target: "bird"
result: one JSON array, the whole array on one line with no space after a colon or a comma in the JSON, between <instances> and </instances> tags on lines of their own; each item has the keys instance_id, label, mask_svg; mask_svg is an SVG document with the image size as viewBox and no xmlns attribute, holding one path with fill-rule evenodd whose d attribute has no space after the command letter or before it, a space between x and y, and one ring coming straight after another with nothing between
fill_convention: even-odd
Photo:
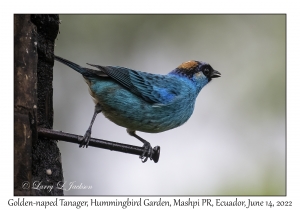
<instances>
[{"instance_id":1,"label":"bird","mask_svg":"<svg viewBox=\"0 0 300 210\"><path fill-rule=\"evenodd\" d=\"M203 87L207 85L213 78L217 78L221 76L220 72L212 68L210 64L201 61L191 60L183 63L165 75L149 73L118 66L105 66L86 63L98 70L83 67L59 56L54 55L54 59L66 65L81 74L85 80L89 88L89 92L95 104L93 117L89 126L81 140L79 147L88 147L89 141L91 137L91 132L93 124L97 115L102 112L104 116L114 123L127 129L127 133L141 141L143 144L144 153L140 156L142 162L146 162L149 157L152 161L152 154L153 150L150 143L136 134L136 131L150 133L158 133L173 129L185 123L191 116L194 110L196 98Z\"/></svg>"}]
</instances>

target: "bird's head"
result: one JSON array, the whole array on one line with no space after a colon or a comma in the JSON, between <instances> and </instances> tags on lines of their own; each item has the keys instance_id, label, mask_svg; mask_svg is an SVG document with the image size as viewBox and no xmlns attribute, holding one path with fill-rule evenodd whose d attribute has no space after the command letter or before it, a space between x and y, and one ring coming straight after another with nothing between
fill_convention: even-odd
<instances>
[{"instance_id":1,"label":"bird's head","mask_svg":"<svg viewBox=\"0 0 300 210\"><path fill-rule=\"evenodd\" d=\"M173 70L170 74L179 75L177 76L185 77L194 82L200 89L202 88L214 78L220 77L221 76L220 72L217 71L212 68L208 63L197 61L192 60L183 63Z\"/></svg>"}]
</instances>

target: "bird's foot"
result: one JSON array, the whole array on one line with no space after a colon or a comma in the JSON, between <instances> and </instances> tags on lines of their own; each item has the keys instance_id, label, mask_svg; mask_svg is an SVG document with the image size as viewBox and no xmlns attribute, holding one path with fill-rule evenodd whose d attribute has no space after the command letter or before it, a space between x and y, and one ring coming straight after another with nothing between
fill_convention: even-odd
<instances>
[{"instance_id":1,"label":"bird's foot","mask_svg":"<svg viewBox=\"0 0 300 210\"><path fill-rule=\"evenodd\" d=\"M149 157L151 161L152 160L153 148L152 148L150 143L146 141L144 143L143 149L144 147L144 151L143 153L140 157L140 158L144 164L148 159Z\"/></svg>"},{"instance_id":2,"label":"bird's foot","mask_svg":"<svg viewBox=\"0 0 300 210\"><path fill-rule=\"evenodd\" d=\"M85 147L87 148L88 147L91 136L91 130L87 130L84 136L81 138L79 147L81 148L82 147L84 148Z\"/></svg>"},{"instance_id":3,"label":"bird's foot","mask_svg":"<svg viewBox=\"0 0 300 210\"><path fill-rule=\"evenodd\" d=\"M144 164L150 157L150 160L154 160L154 162L158 162L160 150L160 147L155 147L153 151L153 147L152 149L151 144L147 141L139 136L134 132L136 132L135 130L131 130L127 128L127 130L128 134L136 138L141 141L144 145L143 146L144 150L142 154L141 156L140 154L140 158ZM153 155L154 153L154 157L152 157Z\"/></svg>"}]
</instances>

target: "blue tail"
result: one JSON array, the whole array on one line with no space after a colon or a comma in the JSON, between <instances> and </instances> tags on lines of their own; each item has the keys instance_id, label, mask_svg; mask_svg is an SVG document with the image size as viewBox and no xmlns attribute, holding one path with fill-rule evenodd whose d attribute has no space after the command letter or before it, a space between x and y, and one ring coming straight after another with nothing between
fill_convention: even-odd
<instances>
[{"instance_id":1,"label":"blue tail","mask_svg":"<svg viewBox=\"0 0 300 210\"><path fill-rule=\"evenodd\" d=\"M54 55L54 59L68 66L81 74L85 77L109 77L104 72L97 70L90 69L88 68L82 67L70 61L60 57Z\"/></svg>"}]
</instances>

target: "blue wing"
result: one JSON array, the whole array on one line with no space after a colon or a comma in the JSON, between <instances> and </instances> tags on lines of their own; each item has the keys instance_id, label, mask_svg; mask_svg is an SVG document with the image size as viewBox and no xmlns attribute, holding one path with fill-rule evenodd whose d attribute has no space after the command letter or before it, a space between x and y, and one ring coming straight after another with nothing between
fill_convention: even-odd
<instances>
[{"instance_id":1,"label":"blue wing","mask_svg":"<svg viewBox=\"0 0 300 210\"><path fill-rule=\"evenodd\" d=\"M120 84L136 95L142 98L146 101L150 103L155 104L165 105L171 102L180 92L180 88L176 82L174 83L173 79L166 76L137 71L123 67L113 66L103 66L88 64L89 65L96 67L105 73Z\"/></svg>"}]
</instances>

